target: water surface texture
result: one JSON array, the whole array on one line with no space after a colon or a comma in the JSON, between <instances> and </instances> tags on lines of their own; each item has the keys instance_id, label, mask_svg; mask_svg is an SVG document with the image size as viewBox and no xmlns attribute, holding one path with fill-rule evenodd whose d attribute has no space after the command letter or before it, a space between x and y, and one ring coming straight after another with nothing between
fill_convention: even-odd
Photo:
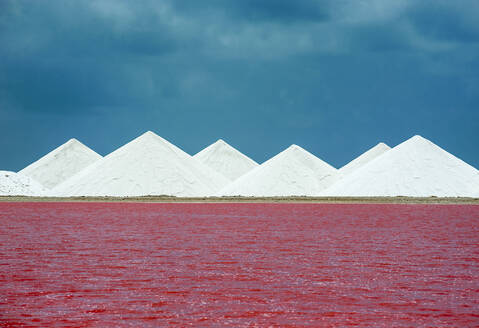
<instances>
[{"instance_id":1,"label":"water surface texture","mask_svg":"<svg viewBox=\"0 0 479 328\"><path fill-rule=\"evenodd\" d=\"M479 205L279 204L160 204L130 203L0 203L0 326L91 326L95 327L126 326L264 327L269 326L294 327L302 326L427 327L432 326L465 327L479 325Z\"/></svg>"}]
</instances>

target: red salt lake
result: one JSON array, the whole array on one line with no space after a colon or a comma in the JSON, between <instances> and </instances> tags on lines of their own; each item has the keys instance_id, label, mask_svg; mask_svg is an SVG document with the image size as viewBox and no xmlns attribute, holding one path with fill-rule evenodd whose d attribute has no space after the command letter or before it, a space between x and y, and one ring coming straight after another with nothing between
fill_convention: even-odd
<instances>
[{"instance_id":1,"label":"red salt lake","mask_svg":"<svg viewBox=\"0 0 479 328\"><path fill-rule=\"evenodd\" d=\"M32 326L45 327L66 326L89 327L129 326L262 327L272 326L291 327L305 326L318 327L354 326L375 327L467 327L479 325L479 205L303 204L166 204L124 203L0 203L0 326Z\"/></svg>"}]
</instances>

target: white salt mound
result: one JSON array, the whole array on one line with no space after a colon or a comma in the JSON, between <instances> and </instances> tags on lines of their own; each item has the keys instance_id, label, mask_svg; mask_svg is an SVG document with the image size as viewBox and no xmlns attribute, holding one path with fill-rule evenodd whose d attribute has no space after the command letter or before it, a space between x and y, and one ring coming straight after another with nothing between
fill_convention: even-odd
<instances>
[{"instance_id":1,"label":"white salt mound","mask_svg":"<svg viewBox=\"0 0 479 328\"><path fill-rule=\"evenodd\" d=\"M343 176L347 175L376 158L391 149L389 146L381 142L376 145L353 160L339 169L339 175Z\"/></svg>"},{"instance_id":2,"label":"white salt mound","mask_svg":"<svg viewBox=\"0 0 479 328\"><path fill-rule=\"evenodd\" d=\"M232 181L235 180L244 174L258 166L258 163L257 163L222 140L220 139L214 143L193 156L195 158L204 164L208 166Z\"/></svg>"},{"instance_id":3,"label":"white salt mound","mask_svg":"<svg viewBox=\"0 0 479 328\"><path fill-rule=\"evenodd\" d=\"M29 176L39 182L45 187L50 189L61 183L96 161L102 158L101 156L77 140L75 139L71 139L41 158L20 171L19 173Z\"/></svg>"},{"instance_id":4,"label":"white salt mound","mask_svg":"<svg viewBox=\"0 0 479 328\"><path fill-rule=\"evenodd\" d=\"M46 190L43 187L43 186L31 178L22 174L9 171L0 171L0 195L5 196L42 196Z\"/></svg>"},{"instance_id":5,"label":"white salt mound","mask_svg":"<svg viewBox=\"0 0 479 328\"><path fill-rule=\"evenodd\" d=\"M334 182L337 176L337 170L325 162L295 144L244 175L220 191L217 195L225 196L314 196Z\"/></svg>"},{"instance_id":6,"label":"white salt mound","mask_svg":"<svg viewBox=\"0 0 479 328\"><path fill-rule=\"evenodd\" d=\"M132 196L155 195L188 196L202 196L211 195L231 181L202 164L180 149L154 133L149 131L106 156L88 167L52 190L53 194L59 196Z\"/></svg>"},{"instance_id":7,"label":"white salt mound","mask_svg":"<svg viewBox=\"0 0 479 328\"><path fill-rule=\"evenodd\" d=\"M422 197L436 196L441 197L479 197L479 171L427 140L419 136L415 136L404 142L351 173L323 192L322 196L399 196Z\"/></svg>"}]
</instances>

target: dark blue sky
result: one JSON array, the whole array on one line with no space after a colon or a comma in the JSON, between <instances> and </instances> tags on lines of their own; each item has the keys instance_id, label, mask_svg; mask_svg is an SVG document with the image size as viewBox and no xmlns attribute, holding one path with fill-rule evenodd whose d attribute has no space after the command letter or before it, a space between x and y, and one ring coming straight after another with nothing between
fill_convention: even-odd
<instances>
[{"instance_id":1,"label":"dark blue sky","mask_svg":"<svg viewBox=\"0 0 479 328\"><path fill-rule=\"evenodd\" d=\"M220 137L257 161L262 162L293 143L300 145L338 168L381 140L393 146L415 134L424 136L477 168L479 162L479 1L403 0L315 0L182 0L118 1L114 0L82 1L50 0L46 1L0 0L0 169L17 171L73 136L103 155L150 129L193 155Z\"/></svg>"}]
</instances>

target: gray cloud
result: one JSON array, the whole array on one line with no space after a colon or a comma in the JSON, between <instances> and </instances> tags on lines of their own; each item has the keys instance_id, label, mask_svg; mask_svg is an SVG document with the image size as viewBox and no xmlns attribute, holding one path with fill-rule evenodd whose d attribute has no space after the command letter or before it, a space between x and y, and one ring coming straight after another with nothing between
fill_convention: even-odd
<instances>
[{"instance_id":1,"label":"gray cloud","mask_svg":"<svg viewBox=\"0 0 479 328\"><path fill-rule=\"evenodd\" d=\"M429 3L429 5L421 4L409 12L409 19L414 26L418 33L426 37L434 40L445 41L456 43L475 43L479 42L479 24L477 18L479 14L479 5L478 1L447 2L440 1L433 3Z\"/></svg>"},{"instance_id":2,"label":"gray cloud","mask_svg":"<svg viewBox=\"0 0 479 328\"><path fill-rule=\"evenodd\" d=\"M351 152L337 150L348 146L363 150L381 137L391 135L390 143L397 142L411 134L422 133L440 143L449 139L441 134L445 129L463 142L459 150L466 160L477 163L479 159L467 145L479 129L474 110L479 104L477 88L478 64L478 6L475 0L457 2L445 1L380 0L348 1L227 0L193 1L179 0L122 2L111 0L83 1L0 1L0 113L10 120L2 125L2 137L13 135L29 144L29 149L45 150L62 135L103 141L96 146L106 152L115 146L103 140L127 140L144 130L153 129L193 152L218 137L228 138L260 161L294 141L319 154L331 154L324 159L343 165ZM6 164L20 169L30 155L19 153ZM30 138L28 133L39 133L46 138ZM43 142L43 148L30 145Z\"/></svg>"},{"instance_id":3,"label":"gray cloud","mask_svg":"<svg viewBox=\"0 0 479 328\"><path fill-rule=\"evenodd\" d=\"M183 12L194 13L199 11L206 12L214 12L218 15L224 15L230 19L240 20L255 23L267 21L272 22L284 23L288 24L308 21L324 21L329 19L330 1L304 0L298 0L293 2L288 0L245 0L241 1L227 0L220 0L210 1L206 3L202 2L196 2L185 0L180 0L171 2L175 9Z\"/></svg>"}]
</instances>

